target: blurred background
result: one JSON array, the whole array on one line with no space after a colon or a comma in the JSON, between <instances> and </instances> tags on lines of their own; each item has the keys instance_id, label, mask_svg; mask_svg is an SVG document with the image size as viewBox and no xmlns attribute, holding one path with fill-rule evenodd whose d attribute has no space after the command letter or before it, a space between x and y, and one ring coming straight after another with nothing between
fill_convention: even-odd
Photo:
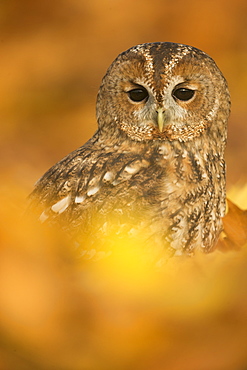
<instances>
[{"instance_id":1,"label":"blurred background","mask_svg":"<svg viewBox=\"0 0 247 370\"><path fill-rule=\"evenodd\" d=\"M0 108L1 130L0 142L1 160L1 174L6 182L23 187L28 194L31 190L34 183L50 166L74 149L82 145L96 130L95 107L96 95L102 78L110 64L119 53L138 43L158 41L169 41L189 44L201 49L213 57L228 81L232 98L232 112L229 124L229 136L227 152L228 174L228 185L246 181L247 177L247 127L246 123L247 107L247 4L246 0L215 0L203 1L189 0L185 2L181 0L144 0L140 1L124 0L56 0L52 1L12 0L2 0L0 6L0 97Z\"/></svg>"},{"instance_id":2,"label":"blurred background","mask_svg":"<svg viewBox=\"0 0 247 370\"><path fill-rule=\"evenodd\" d=\"M48 168L68 153L83 144L96 131L95 102L100 82L108 67L118 54L132 46L142 42L169 41L189 44L201 49L213 57L228 81L232 99L232 110L229 126L229 137L226 157L228 166L228 191L235 185L242 186L247 180L247 1L243 0L141 0L20 0L0 0L0 7L0 203L0 370L127 370L247 370L246 344L247 340L247 251L208 255L181 262L176 261L158 272L140 265L139 257L130 255L109 265L105 262L96 264L77 263L64 237L44 229L31 220L26 220L20 215L24 202L34 183ZM243 196L247 205L247 186ZM235 190L234 197L240 193Z\"/></svg>"}]
</instances>

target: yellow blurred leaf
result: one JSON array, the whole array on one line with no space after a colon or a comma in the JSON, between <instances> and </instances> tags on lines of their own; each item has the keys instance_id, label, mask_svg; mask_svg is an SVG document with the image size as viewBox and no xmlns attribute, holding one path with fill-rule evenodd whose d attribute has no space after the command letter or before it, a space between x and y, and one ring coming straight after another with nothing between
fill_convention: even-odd
<instances>
[{"instance_id":1,"label":"yellow blurred leaf","mask_svg":"<svg viewBox=\"0 0 247 370\"><path fill-rule=\"evenodd\" d=\"M221 250L224 251L239 249L247 243L247 210L241 210L238 206L228 199L228 212L223 219L224 232L222 237L220 239L217 247Z\"/></svg>"}]
</instances>

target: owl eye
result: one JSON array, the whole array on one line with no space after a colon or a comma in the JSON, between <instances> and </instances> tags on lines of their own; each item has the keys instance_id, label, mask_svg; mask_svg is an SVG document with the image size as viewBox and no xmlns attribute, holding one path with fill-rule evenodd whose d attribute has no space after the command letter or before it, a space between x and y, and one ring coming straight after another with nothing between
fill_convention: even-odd
<instances>
[{"instance_id":1,"label":"owl eye","mask_svg":"<svg viewBox=\"0 0 247 370\"><path fill-rule=\"evenodd\" d=\"M187 101L189 100L194 96L195 92L196 91L186 88L178 88L174 90L172 94L176 99L183 101Z\"/></svg>"},{"instance_id":2,"label":"owl eye","mask_svg":"<svg viewBox=\"0 0 247 370\"><path fill-rule=\"evenodd\" d=\"M148 93L146 89L142 87L138 87L140 88L133 89L129 91L128 90L128 95L131 100L135 102L140 102L148 98Z\"/></svg>"}]
</instances>

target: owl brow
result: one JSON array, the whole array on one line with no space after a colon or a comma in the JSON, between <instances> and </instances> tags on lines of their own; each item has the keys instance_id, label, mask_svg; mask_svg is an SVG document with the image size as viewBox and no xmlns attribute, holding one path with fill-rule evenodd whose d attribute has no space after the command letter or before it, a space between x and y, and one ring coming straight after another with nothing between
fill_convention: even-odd
<instances>
[{"instance_id":1,"label":"owl brow","mask_svg":"<svg viewBox=\"0 0 247 370\"><path fill-rule=\"evenodd\" d=\"M133 86L140 87L142 87L142 84L138 83L136 80L131 79L130 82Z\"/></svg>"},{"instance_id":2,"label":"owl brow","mask_svg":"<svg viewBox=\"0 0 247 370\"><path fill-rule=\"evenodd\" d=\"M163 58L158 57L157 53L157 49L148 48L142 49L144 48L139 48L135 51L141 52L145 59L145 68L147 73L145 81L147 85L151 88L155 95L157 95L157 90L161 90L157 97L157 98L161 99L161 94L162 96L163 89L159 89L158 86L154 86L154 81L158 82L160 80L154 76L156 75L160 76L161 72L165 76L169 76L172 72L175 67L185 56L193 51L193 47L183 45L179 43L175 51L170 50L170 60L164 63L165 56L165 52L159 54L163 54ZM156 64L157 68L154 68Z\"/></svg>"},{"instance_id":3,"label":"owl brow","mask_svg":"<svg viewBox=\"0 0 247 370\"><path fill-rule=\"evenodd\" d=\"M145 49L143 46L144 45L139 45L134 48L133 47L133 52L137 54L137 53L141 53L141 55L145 58L143 58L145 65L145 69L147 73L147 74L145 77L145 83L150 87L152 87L152 81L154 73L154 70L153 57L150 53L150 49L146 47Z\"/></svg>"},{"instance_id":4,"label":"owl brow","mask_svg":"<svg viewBox=\"0 0 247 370\"><path fill-rule=\"evenodd\" d=\"M171 53L171 57L169 61L165 64L165 69L164 73L166 74L171 73L174 68L178 63L180 61L188 54L192 51L192 48L188 46L180 45L177 48L175 53Z\"/></svg>"}]
</instances>

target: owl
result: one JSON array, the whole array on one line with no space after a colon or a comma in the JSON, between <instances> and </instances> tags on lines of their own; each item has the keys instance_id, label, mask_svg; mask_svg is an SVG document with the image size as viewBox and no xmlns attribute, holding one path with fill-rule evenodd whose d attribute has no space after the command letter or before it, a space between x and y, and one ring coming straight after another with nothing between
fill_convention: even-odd
<instances>
[{"instance_id":1,"label":"owl","mask_svg":"<svg viewBox=\"0 0 247 370\"><path fill-rule=\"evenodd\" d=\"M124 234L135 241L142 240L150 249L167 250L173 255L192 254L197 250L208 252L213 250L222 229L222 218L225 213L225 165L224 154L227 136L227 124L230 108L230 98L226 80L211 57L202 51L192 46L167 42L157 42L137 45L120 54L109 67L102 81L97 98L96 111L98 130L88 142L68 155L46 172L38 182L30 196L31 207L37 209L41 222L59 225L80 248L84 254L91 255L102 249L102 241L106 235L116 237Z\"/></svg>"}]
</instances>

